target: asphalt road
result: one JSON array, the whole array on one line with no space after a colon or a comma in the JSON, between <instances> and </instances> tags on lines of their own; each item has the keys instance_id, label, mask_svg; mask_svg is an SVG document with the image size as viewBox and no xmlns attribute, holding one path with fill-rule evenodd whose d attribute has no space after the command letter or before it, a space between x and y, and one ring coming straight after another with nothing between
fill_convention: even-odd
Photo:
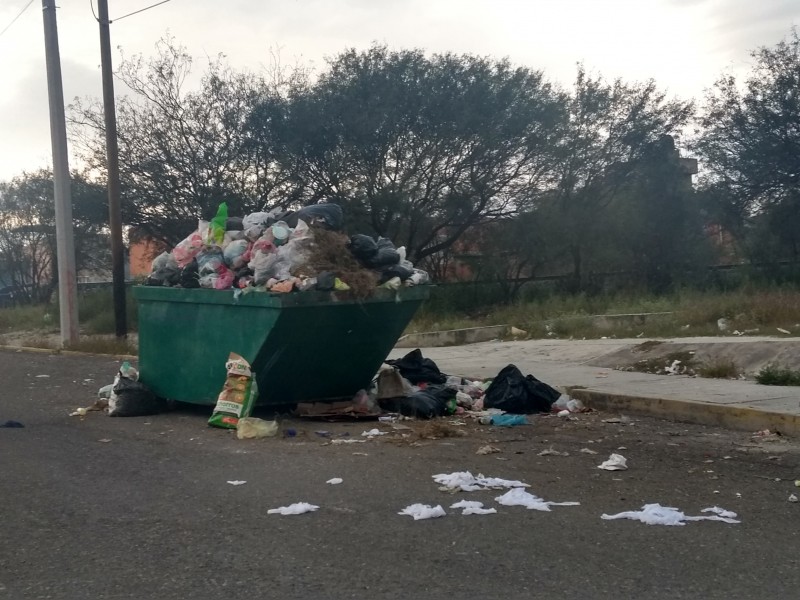
<instances>
[{"instance_id":1,"label":"asphalt road","mask_svg":"<svg viewBox=\"0 0 800 600\"><path fill-rule=\"evenodd\" d=\"M118 364L112 359L0 351L0 423L11 418L25 423L24 429L0 429L0 599L101 599L408 598L412 599L621 598L783 599L800 596L799 539L800 506L786 501L800 475L800 449L789 440L755 441L749 434L636 418L633 425L602 423L610 415L588 414L569 422L553 417L537 418L532 426L504 429L472 424L441 427L406 421L411 430L392 430L387 424L286 421L281 426L296 428L298 436L239 442L231 433L206 427L207 409L180 410L153 417L122 419L91 412L82 420L67 413L92 402L97 388L111 380ZM544 512L501 506L492 500L502 492L443 493L430 476L462 470L525 481L532 492L550 501L579 501L581 505ZM694 522L682 527L649 526L635 521L604 521L599 515L635 509L652 502L678 507L692 515L713 504L738 512L743 523ZM414 502L441 504L449 514L437 520L415 521L396 512ZM498 508L498 515L463 516L448 506L459 499L476 499ZM391 434L363 443L334 445L314 431L355 438L375 425ZM295 516L268 515L266 510L301 501L320 505L318 512ZM628 457L629 471L607 472L595 468L614 450ZM497 454L475 455L487 442L503 450ZM539 451L552 447L570 456L538 456ZM342 477L342 485L325 485L331 477ZM245 480L245 485L231 486L227 480Z\"/></svg>"}]
</instances>

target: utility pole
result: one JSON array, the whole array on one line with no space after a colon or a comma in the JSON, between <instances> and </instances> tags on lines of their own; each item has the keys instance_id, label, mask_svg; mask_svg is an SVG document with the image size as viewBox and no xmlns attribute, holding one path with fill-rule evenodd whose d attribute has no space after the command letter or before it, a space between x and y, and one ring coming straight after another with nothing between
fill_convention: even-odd
<instances>
[{"instance_id":1,"label":"utility pole","mask_svg":"<svg viewBox=\"0 0 800 600\"><path fill-rule=\"evenodd\" d=\"M119 339L127 336L125 275L124 264L124 251L122 237L119 164L115 105L109 24L107 0L98 0L98 17L100 33L101 64L107 157L107 182L112 261L113 300L115 321L115 333Z\"/></svg>"},{"instance_id":2,"label":"utility pole","mask_svg":"<svg viewBox=\"0 0 800 600\"><path fill-rule=\"evenodd\" d=\"M53 167L57 254L61 341L63 346L78 342L77 288L72 218L71 186L68 159L65 116L56 13L55 0L42 0L48 89Z\"/></svg>"}]
</instances>

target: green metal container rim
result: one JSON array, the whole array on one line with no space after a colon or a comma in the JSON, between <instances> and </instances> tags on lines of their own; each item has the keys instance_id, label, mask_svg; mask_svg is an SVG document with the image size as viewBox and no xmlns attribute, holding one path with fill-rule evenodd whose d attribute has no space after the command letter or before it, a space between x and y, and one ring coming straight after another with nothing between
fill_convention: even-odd
<instances>
[{"instance_id":1,"label":"green metal container rim","mask_svg":"<svg viewBox=\"0 0 800 600\"><path fill-rule=\"evenodd\" d=\"M287 293L255 292L234 296L235 290L194 289L148 286L133 286L133 294L137 301L150 301L173 302L193 304L212 304L257 307L278 308L301 306L312 306L358 304L364 304L376 302L396 302L424 300L430 296L430 284L421 286L403 287L397 290L376 288L374 295L366 299L355 299L339 292L306 291Z\"/></svg>"}]
</instances>

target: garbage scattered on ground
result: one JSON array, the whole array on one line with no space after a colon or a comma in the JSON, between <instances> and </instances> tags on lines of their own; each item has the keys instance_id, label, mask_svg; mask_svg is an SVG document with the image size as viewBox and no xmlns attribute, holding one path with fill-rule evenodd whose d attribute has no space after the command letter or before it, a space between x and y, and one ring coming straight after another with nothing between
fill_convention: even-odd
<instances>
[{"instance_id":1,"label":"garbage scattered on ground","mask_svg":"<svg viewBox=\"0 0 800 600\"><path fill-rule=\"evenodd\" d=\"M334 444L343 444L362 443L366 443L367 439L334 439L329 443Z\"/></svg>"},{"instance_id":2,"label":"garbage scattered on ground","mask_svg":"<svg viewBox=\"0 0 800 600\"><path fill-rule=\"evenodd\" d=\"M35 376L37 378L49 378L50 376L51 375L44 374L40 374Z\"/></svg>"},{"instance_id":3,"label":"garbage scattered on ground","mask_svg":"<svg viewBox=\"0 0 800 600\"><path fill-rule=\"evenodd\" d=\"M494 446L489 445L484 445L477 449L476 454L481 455L485 455L497 453L501 453L501 449Z\"/></svg>"},{"instance_id":4,"label":"garbage scattered on ground","mask_svg":"<svg viewBox=\"0 0 800 600\"><path fill-rule=\"evenodd\" d=\"M559 413L565 410L571 413L589 412L591 409L586 408L580 400L571 398L567 395L563 394L552 404L551 410Z\"/></svg>"},{"instance_id":5,"label":"garbage scattered on ground","mask_svg":"<svg viewBox=\"0 0 800 600\"><path fill-rule=\"evenodd\" d=\"M792 503L796 503L799 501L798 496L793 493L788 497L788 501Z\"/></svg>"},{"instance_id":6,"label":"garbage scattered on ground","mask_svg":"<svg viewBox=\"0 0 800 600\"><path fill-rule=\"evenodd\" d=\"M562 394L545 383L541 382L532 375L523 376L520 370L514 364L509 364L500 371L486 390L483 405L487 408L497 408L511 414L528 414L540 412L549 413L553 404Z\"/></svg>"},{"instance_id":7,"label":"garbage scattered on ground","mask_svg":"<svg viewBox=\"0 0 800 600\"><path fill-rule=\"evenodd\" d=\"M607 460L597 467L597 468L609 471L614 471L627 470L628 468L626 458L620 454L612 453Z\"/></svg>"},{"instance_id":8,"label":"garbage scattered on ground","mask_svg":"<svg viewBox=\"0 0 800 600\"><path fill-rule=\"evenodd\" d=\"M110 399L113 389L114 385L113 383L102 387L98 391L98 397L102 399Z\"/></svg>"},{"instance_id":9,"label":"garbage scattered on ground","mask_svg":"<svg viewBox=\"0 0 800 600\"><path fill-rule=\"evenodd\" d=\"M441 505L433 506L417 503L415 503L406 507L397 514L402 515L412 516L415 521L420 520L436 518L446 516L446 512Z\"/></svg>"},{"instance_id":10,"label":"garbage scattered on ground","mask_svg":"<svg viewBox=\"0 0 800 600\"><path fill-rule=\"evenodd\" d=\"M438 474L432 476L435 482L441 485L440 490L445 491L463 491L468 492L472 491L513 488L522 488L529 487L529 485L520 481L489 477L484 477L481 473L476 477L467 471L465 472L455 472L448 474Z\"/></svg>"},{"instance_id":11,"label":"garbage scattered on ground","mask_svg":"<svg viewBox=\"0 0 800 600\"><path fill-rule=\"evenodd\" d=\"M277 421L268 421L253 417L243 417L238 420L236 427L237 435L237 439L257 439L276 436L278 432L278 425Z\"/></svg>"},{"instance_id":12,"label":"garbage scattered on ground","mask_svg":"<svg viewBox=\"0 0 800 600\"><path fill-rule=\"evenodd\" d=\"M154 394L148 387L138 380L139 375L137 370L125 361L120 368L114 380L113 386L108 401L108 416L117 417L128 417L147 416L163 412L166 408L166 402Z\"/></svg>"},{"instance_id":13,"label":"garbage scattered on ground","mask_svg":"<svg viewBox=\"0 0 800 600\"><path fill-rule=\"evenodd\" d=\"M601 519L606 520L624 519L637 520L649 525L683 526L689 521L719 521L731 524L738 524L742 521L737 520L738 514L717 507L705 508L701 512L715 514L699 516L687 516L677 508L671 507L665 507L656 503L644 505L641 511L626 511L613 515L605 514L601 515Z\"/></svg>"},{"instance_id":14,"label":"garbage scattered on ground","mask_svg":"<svg viewBox=\"0 0 800 600\"><path fill-rule=\"evenodd\" d=\"M387 435L388 432L383 432L376 428L367 431L363 431L360 436L364 437L371 438L379 436Z\"/></svg>"},{"instance_id":15,"label":"garbage scattered on ground","mask_svg":"<svg viewBox=\"0 0 800 600\"><path fill-rule=\"evenodd\" d=\"M538 456L569 456L569 452L563 452L555 450L552 447L541 451L538 454Z\"/></svg>"},{"instance_id":16,"label":"garbage scattered on ground","mask_svg":"<svg viewBox=\"0 0 800 600\"><path fill-rule=\"evenodd\" d=\"M293 438L297 436L298 434L297 430L293 428L287 428L283 433L285 438Z\"/></svg>"},{"instance_id":17,"label":"garbage scattered on ground","mask_svg":"<svg viewBox=\"0 0 800 600\"><path fill-rule=\"evenodd\" d=\"M481 422L484 423L484 419L488 420L488 424L501 427L509 427L529 424L526 415L502 414L486 418L481 419Z\"/></svg>"},{"instance_id":18,"label":"garbage scattered on ground","mask_svg":"<svg viewBox=\"0 0 800 600\"><path fill-rule=\"evenodd\" d=\"M787 335L791 335L791 332L785 329L779 327L775 329L779 332Z\"/></svg>"},{"instance_id":19,"label":"garbage scattered on ground","mask_svg":"<svg viewBox=\"0 0 800 600\"><path fill-rule=\"evenodd\" d=\"M420 349L415 349L410 352L400 359L386 360L386 364L393 366L398 370L401 376L412 384L424 383L443 384L447 382L447 376L442 373L436 364L432 359L423 357L422 353Z\"/></svg>"},{"instance_id":20,"label":"garbage scattered on ground","mask_svg":"<svg viewBox=\"0 0 800 600\"><path fill-rule=\"evenodd\" d=\"M294 515L297 515L315 511L319 509L319 506L304 502L300 502L298 503L294 503L290 505L268 510L266 514Z\"/></svg>"},{"instance_id":21,"label":"garbage scattered on ground","mask_svg":"<svg viewBox=\"0 0 800 600\"><path fill-rule=\"evenodd\" d=\"M600 422L611 424L629 424L633 421L628 417L623 415L623 416L604 419Z\"/></svg>"},{"instance_id":22,"label":"garbage scattered on ground","mask_svg":"<svg viewBox=\"0 0 800 600\"><path fill-rule=\"evenodd\" d=\"M246 484L247 482L243 480L228 480L227 483L234 486L238 486Z\"/></svg>"},{"instance_id":23,"label":"garbage scattered on ground","mask_svg":"<svg viewBox=\"0 0 800 600\"><path fill-rule=\"evenodd\" d=\"M781 440L782 436L780 432L776 431L772 431L768 429L764 429L756 432L751 436L754 441L763 442L777 442Z\"/></svg>"},{"instance_id":24,"label":"garbage scattered on ground","mask_svg":"<svg viewBox=\"0 0 800 600\"><path fill-rule=\"evenodd\" d=\"M546 501L518 487L515 487L504 494L495 498L499 504L507 506L523 506L531 510L550 511L550 506L579 506L580 502L556 502Z\"/></svg>"},{"instance_id":25,"label":"garbage scattered on ground","mask_svg":"<svg viewBox=\"0 0 800 600\"><path fill-rule=\"evenodd\" d=\"M462 500L451 505L451 509L463 508L462 515L469 515L476 514L480 515L491 514L496 514L497 510L494 508L484 508L484 503L477 501Z\"/></svg>"},{"instance_id":26,"label":"garbage scattered on ground","mask_svg":"<svg viewBox=\"0 0 800 600\"><path fill-rule=\"evenodd\" d=\"M225 365L227 375L212 415L207 423L212 426L233 429L237 427L239 419L249 416L257 398L257 386L248 361L232 351Z\"/></svg>"},{"instance_id":27,"label":"garbage scattered on ground","mask_svg":"<svg viewBox=\"0 0 800 600\"><path fill-rule=\"evenodd\" d=\"M571 414L570 411L565 409L566 410L562 410L557 413L557 416L563 418L569 418Z\"/></svg>"},{"instance_id":28,"label":"garbage scattered on ground","mask_svg":"<svg viewBox=\"0 0 800 600\"><path fill-rule=\"evenodd\" d=\"M294 411L294 415L301 418L322 419L333 421L339 420L360 419L375 419L382 413L377 409L361 402L361 396L357 395L354 400L333 402L324 402L298 403Z\"/></svg>"},{"instance_id":29,"label":"garbage scattered on ground","mask_svg":"<svg viewBox=\"0 0 800 600\"><path fill-rule=\"evenodd\" d=\"M312 290L346 292L357 298L369 297L378 286L396 289L403 285L418 285L428 283L429 276L406 259L405 247L396 248L389 239L358 234L349 237L341 232L344 217L338 204L322 202L296 211L275 210L248 214L244 218L229 217L226 203L220 204L217 214L211 222L199 221L198 228L168 252L164 252L154 260L146 285L224 290L233 289L240 293L260 292L285 293Z\"/></svg>"},{"instance_id":30,"label":"garbage scattered on ground","mask_svg":"<svg viewBox=\"0 0 800 600\"><path fill-rule=\"evenodd\" d=\"M337 485L342 483L344 479L337 477L329 479L325 482L328 484L333 485Z\"/></svg>"},{"instance_id":31,"label":"garbage scattered on ground","mask_svg":"<svg viewBox=\"0 0 800 600\"><path fill-rule=\"evenodd\" d=\"M103 439L99 439L98 442L103 443L108 443L112 441L110 438L101 438Z\"/></svg>"},{"instance_id":32,"label":"garbage scattered on ground","mask_svg":"<svg viewBox=\"0 0 800 600\"><path fill-rule=\"evenodd\" d=\"M580 449L580 452L586 454L594 455L598 454L598 452L588 448L584 448Z\"/></svg>"},{"instance_id":33,"label":"garbage scattered on ground","mask_svg":"<svg viewBox=\"0 0 800 600\"><path fill-rule=\"evenodd\" d=\"M25 426L24 424L18 421L12 420L8 420L1 424L0 423L0 428L24 428Z\"/></svg>"}]
</instances>

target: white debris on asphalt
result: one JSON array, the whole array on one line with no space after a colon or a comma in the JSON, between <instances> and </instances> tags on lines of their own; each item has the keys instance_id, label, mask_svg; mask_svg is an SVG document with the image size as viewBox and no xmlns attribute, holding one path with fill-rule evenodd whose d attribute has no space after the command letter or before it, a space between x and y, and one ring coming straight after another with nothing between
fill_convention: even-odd
<instances>
[{"instance_id":1,"label":"white debris on asphalt","mask_svg":"<svg viewBox=\"0 0 800 600\"><path fill-rule=\"evenodd\" d=\"M494 446L490 445L486 445L479 448L476 452L476 454L481 455L486 455L496 453L500 453L501 451L500 449Z\"/></svg>"},{"instance_id":2,"label":"white debris on asphalt","mask_svg":"<svg viewBox=\"0 0 800 600\"><path fill-rule=\"evenodd\" d=\"M270 509L266 512L269 514L294 515L302 514L315 511L319 509L319 506L304 502L297 503L294 503L288 506L285 506L274 509Z\"/></svg>"},{"instance_id":3,"label":"white debris on asphalt","mask_svg":"<svg viewBox=\"0 0 800 600\"><path fill-rule=\"evenodd\" d=\"M383 432L376 428L370 429L372 430L362 432L361 436L366 437L373 437L377 436L386 435L387 433L388 432Z\"/></svg>"},{"instance_id":4,"label":"white debris on asphalt","mask_svg":"<svg viewBox=\"0 0 800 600\"><path fill-rule=\"evenodd\" d=\"M587 454L594 455L598 454L598 452L588 448L583 448L579 451L582 453Z\"/></svg>"},{"instance_id":5,"label":"white debris on asphalt","mask_svg":"<svg viewBox=\"0 0 800 600\"><path fill-rule=\"evenodd\" d=\"M337 439L331 440L331 444L344 444L361 443L365 443L366 441L367 440L359 439L355 439L347 438L345 439Z\"/></svg>"},{"instance_id":6,"label":"white debris on asphalt","mask_svg":"<svg viewBox=\"0 0 800 600\"><path fill-rule=\"evenodd\" d=\"M336 477L326 481L327 484L333 485L337 485L342 483L344 479Z\"/></svg>"},{"instance_id":7,"label":"white debris on asphalt","mask_svg":"<svg viewBox=\"0 0 800 600\"><path fill-rule=\"evenodd\" d=\"M580 502L554 502L546 501L520 488L516 488L510 490L504 494L495 498L498 503L507 506L523 506L529 509L543 511L550 511L550 506L579 506Z\"/></svg>"},{"instance_id":8,"label":"white debris on asphalt","mask_svg":"<svg viewBox=\"0 0 800 600\"><path fill-rule=\"evenodd\" d=\"M448 474L440 474L432 476L435 482L441 484L446 491L459 489L462 491L475 491L491 489L524 488L530 486L520 481L503 479L490 477L484 477L481 473L476 477L469 472L455 472Z\"/></svg>"},{"instance_id":9,"label":"white debris on asphalt","mask_svg":"<svg viewBox=\"0 0 800 600\"><path fill-rule=\"evenodd\" d=\"M496 514L497 510L493 508L484 508L483 502L475 501L462 500L451 505L450 508L463 508L462 515L469 515L476 514L480 515L491 514Z\"/></svg>"},{"instance_id":10,"label":"white debris on asphalt","mask_svg":"<svg viewBox=\"0 0 800 600\"><path fill-rule=\"evenodd\" d=\"M607 460L597 467L604 470L611 471L627 470L628 468L626 458L620 454L612 453Z\"/></svg>"},{"instance_id":11,"label":"white debris on asphalt","mask_svg":"<svg viewBox=\"0 0 800 600\"><path fill-rule=\"evenodd\" d=\"M569 456L569 452L563 452L555 450L551 446L551 448L543 450L537 454L539 456Z\"/></svg>"},{"instance_id":12,"label":"white debris on asphalt","mask_svg":"<svg viewBox=\"0 0 800 600\"><path fill-rule=\"evenodd\" d=\"M400 515L405 515L412 516L414 520L421 520L442 517L447 515L445 511L440 504L434 507L420 503L416 503L408 506L398 513Z\"/></svg>"},{"instance_id":13,"label":"white debris on asphalt","mask_svg":"<svg viewBox=\"0 0 800 600\"><path fill-rule=\"evenodd\" d=\"M601 519L606 520L624 519L637 520L649 525L683 526L689 521L719 521L731 524L737 524L741 522L735 518L739 515L733 512L716 507L704 509L700 512L712 512L717 514L709 516L688 516L678 509L673 507L665 507L657 503L644 505L641 511L627 511L612 515L605 514L601 515Z\"/></svg>"},{"instance_id":14,"label":"white debris on asphalt","mask_svg":"<svg viewBox=\"0 0 800 600\"><path fill-rule=\"evenodd\" d=\"M792 503L797 503L799 500L797 496L793 493L788 497L788 501Z\"/></svg>"},{"instance_id":15,"label":"white debris on asphalt","mask_svg":"<svg viewBox=\"0 0 800 600\"><path fill-rule=\"evenodd\" d=\"M234 486L239 486L247 483L243 480L228 480L227 483Z\"/></svg>"}]
</instances>

